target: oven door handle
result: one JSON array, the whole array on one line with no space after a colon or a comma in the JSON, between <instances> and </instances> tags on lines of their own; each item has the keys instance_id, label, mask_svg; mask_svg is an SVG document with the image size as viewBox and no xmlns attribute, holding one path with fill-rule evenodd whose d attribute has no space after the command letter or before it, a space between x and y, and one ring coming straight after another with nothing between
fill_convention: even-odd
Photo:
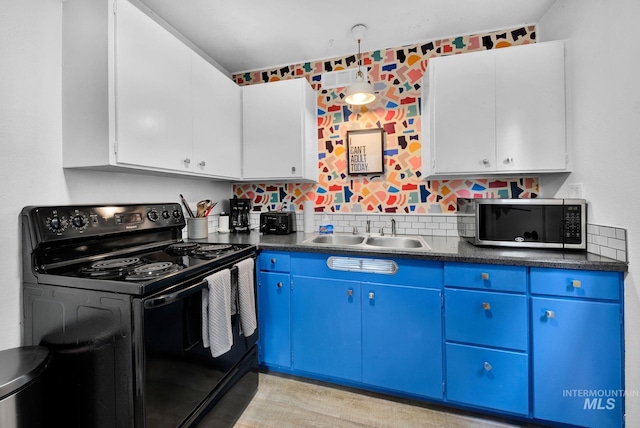
<instances>
[{"instance_id":1,"label":"oven door handle","mask_svg":"<svg viewBox=\"0 0 640 428\"><path fill-rule=\"evenodd\" d=\"M166 294L144 301L144 308L147 309L155 308L169 304L181 299L198 291L208 286L208 281L204 280L203 281L174 293L170 293Z\"/></svg>"}]
</instances>

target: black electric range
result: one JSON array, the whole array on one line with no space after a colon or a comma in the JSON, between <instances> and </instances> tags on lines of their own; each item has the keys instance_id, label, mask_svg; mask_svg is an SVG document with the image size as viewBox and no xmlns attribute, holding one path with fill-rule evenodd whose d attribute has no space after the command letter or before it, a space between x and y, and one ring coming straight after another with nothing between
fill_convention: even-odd
<instances>
[{"instance_id":1,"label":"black electric range","mask_svg":"<svg viewBox=\"0 0 640 428\"><path fill-rule=\"evenodd\" d=\"M225 354L214 357L203 339L205 296L211 295L211 275L227 270L237 297L239 263L249 260L255 262L256 250L254 245L183 242L181 233L186 223L180 204L176 203L24 207L21 214L23 270L23 344L47 346L53 354L51 391L47 399L52 419L65 426L154 427L194 426L204 421L215 420L215 426L231 426L257 390L257 332L242 335L239 312L225 318L233 334L233 345ZM223 399L232 390L235 400Z\"/></svg>"}]
</instances>

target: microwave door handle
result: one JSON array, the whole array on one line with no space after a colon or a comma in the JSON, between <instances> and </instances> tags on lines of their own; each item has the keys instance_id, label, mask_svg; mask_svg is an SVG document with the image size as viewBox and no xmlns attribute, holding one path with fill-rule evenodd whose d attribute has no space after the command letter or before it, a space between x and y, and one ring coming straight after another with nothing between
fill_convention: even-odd
<instances>
[{"instance_id":1,"label":"microwave door handle","mask_svg":"<svg viewBox=\"0 0 640 428\"><path fill-rule=\"evenodd\" d=\"M174 293L169 293L144 301L144 309L150 309L160 307L172 303L196 292L208 286L208 281L204 280L203 281Z\"/></svg>"}]
</instances>

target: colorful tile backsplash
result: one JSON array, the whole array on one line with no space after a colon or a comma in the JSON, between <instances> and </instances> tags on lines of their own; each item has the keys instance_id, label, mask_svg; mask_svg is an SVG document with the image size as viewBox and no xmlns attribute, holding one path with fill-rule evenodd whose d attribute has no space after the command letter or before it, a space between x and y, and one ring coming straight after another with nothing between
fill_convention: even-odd
<instances>
[{"instance_id":1,"label":"colorful tile backsplash","mask_svg":"<svg viewBox=\"0 0 640 428\"><path fill-rule=\"evenodd\" d=\"M367 68L378 97L374 103L362 107L350 106L344 102L344 88L321 89L321 76L323 72L342 70L357 65L357 57L353 55L233 75L234 80L240 85L255 84L285 79L307 78L318 93L318 156L319 182L315 184L273 184L255 183L234 185L234 195L252 199L254 204L276 209L284 203L292 203L301 211L304 200L314 200L316 212L349 213L387 213L422 214L455 213L457 197L488 197L525 198L538 196L539 190L538 178L521 178L437 180L424 181L422 177L420 104L421 100L421 80L430 58L439 56L526 44L535 42L535 26L527 26L483 34L458 37L363 53L362 62ZM384 152L385 173L365 176L347 176L346 132L353 129L383 128L386 134Z\"/></svg>"}]
</instances>

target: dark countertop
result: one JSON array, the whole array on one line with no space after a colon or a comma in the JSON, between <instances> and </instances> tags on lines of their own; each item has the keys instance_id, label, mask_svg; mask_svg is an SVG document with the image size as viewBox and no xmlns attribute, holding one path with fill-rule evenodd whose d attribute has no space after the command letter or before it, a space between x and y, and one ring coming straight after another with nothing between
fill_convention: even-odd
<instances>
[{"instance_id":1,"label":"dark countertop","mask_svg":"<svg viewBox=\"0 0 640 428\"><path fill-rule=\"evenodd\" d=\"M287 235L262 235L254 230L250 234L226 233L211 233L206 241L213 243L247 243L256 245L260 250L276 250L363 256L375 256L379 255L427 260L449 261L542 267L573 269L626 272L629 268L627 263L590 253L574 251L501 248L487 248L477 247L460 238L425 236L421 236L430 246L432 250L384 249L326 245L310 245L302 244L303 241L315 235L299 232ZM204 242L202 239L193 242Z\"/></svg>"}]
</instances>

